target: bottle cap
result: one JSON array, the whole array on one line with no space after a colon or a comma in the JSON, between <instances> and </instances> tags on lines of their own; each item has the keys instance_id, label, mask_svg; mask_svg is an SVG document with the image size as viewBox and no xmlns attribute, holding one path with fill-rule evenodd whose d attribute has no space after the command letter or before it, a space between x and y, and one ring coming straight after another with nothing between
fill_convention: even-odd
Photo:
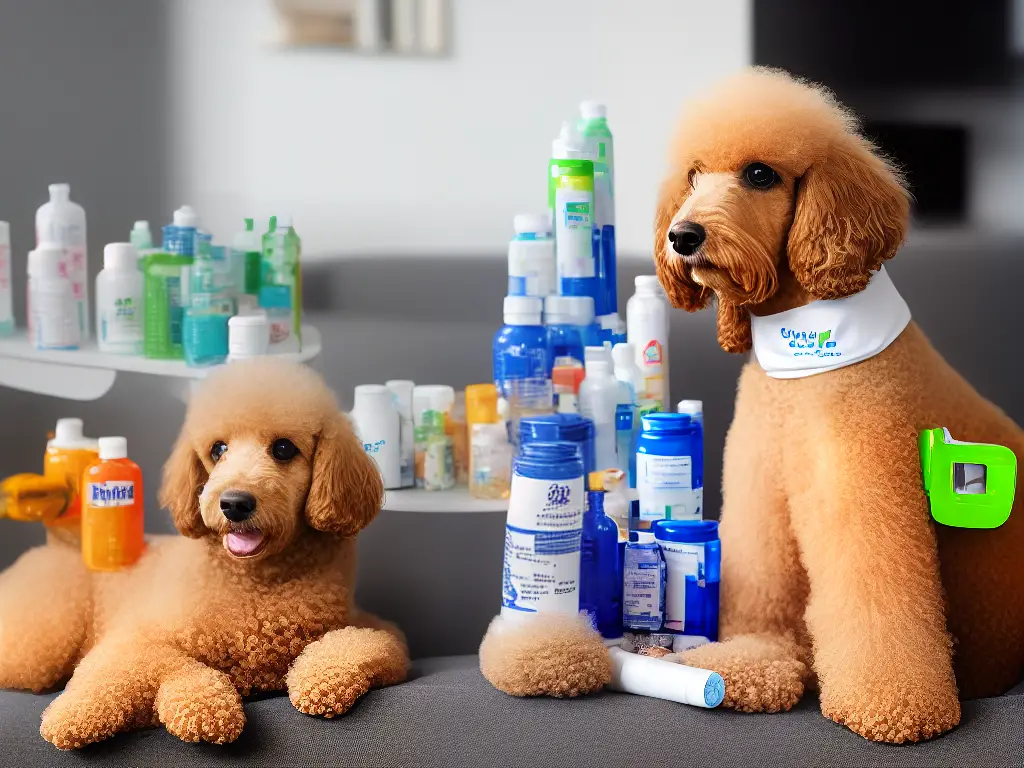
<instances>
[{"instance_id":1,"label":"bottle cap","mask_svg":"<svg viewBox=\"0 0 1024 768\"><path fill-rule=\"evenodd\" d=\"M44 242L28 254L28 276L37 279L58 279L62 277L60 269L64 254L64 250L59 246Z\"/></svg>"},{"instance_id":2,"label":"bottle cap","mask_svg":"<svg viewBox=\"0 0 1024 768\"><path fill-rule=\"evenodd\" d=\"M615 344L612 348L612 358L615 365L622 367L630 367L634 364L635 358L634 345L631 343L626 342Z\"/></svg>"},{"instance_id":3,"label":"bottle cap","mask_svg":"<svg viewBox=\"0 0 1024 768\"><path fill-rule=\"evenodd\" d=\"M593 159L589 149L589 145L572 122L568 121L563 121L559 136L552 142L552 159L556 160L563 159Z\"/></svg>"},{"instance_id":4,"label":"bottle cap","mask_svg":"<svg viewBox=\"0 0 1024 768\"><path fill-rule=\"evenodd\" d=\"M255 221L253 218L245 218L244 221L245 227L245 231L250 232L254 231Z\"/></svg>"},{"instance_id":5,"label":"bottle cap","mask_svg":"<svg viewBox=\"0 0 1024 768\"><path fill-rule=\"evenodd\" d=\"M601 102L590 100L586 100L581 102L579 106L581 117L587 120L602 119L607 117L607 109L605 104Z\"/></svg>"},{"instance_id":6,"label":"bottle cap","mask_svg":"<svg viewBox=\"0 0 1024 768\"><path fill-rule=\"evenodd\" d=\"M410 398L415 385L414 381L410 380L387 380L384 385L397 397L402 398Z\"/></svg>"},{"instance_id":7,"label":"bottle cap","mask_svg":"<svg viewBox=\"0 0 1024 768\"><path fill-rule=\"evenodd\" d=\"M199 217L195 210L190 205L184 205L174 211L173 218L173 224L178 227L190 227L195 228L199 226Z\"/></svg>"},{"instance_id":8,"label":"bottle cap","mask_svg":"<svg viewBox=\"0 0 1024 768\"><path fill-rule=\"evenodd\" d=\"M661 288L659 280L656 275L636 275L634 282L635 287L638 293L643 293L647 294L660 292Z\"/></svg>"},{"instance_id":9,"label":"bottle cap","mask_svg":"<svg viewBox=\"0 0 1024 768\"><path fill-rule=\"evenodd\" d=\"M465 392L467 421L472 424L483 423L494 423L498 421L497 390L494 384L489 383L485 384L476 384L467 386Z\"/></svg>"},{"instance_id":10,"label":"bottle cap","mask_svg":"<svg viewBox=\"0 0 1024 768\"><path fill-rule=\"evenodd\" d=\"M58 442L70 442L81 441L84 436L84 425L82 420L78 418L62 418L57 421L54 433L54 440Z\"/></svg>"},{"instance_id":11,"label":"bottle cap","mask_svg":"<svg viewBox=\"0 0 1024 768\"><path fill-rule=\"evenodd\" d=\"M356 385L354 392L354 410L365 408L369 409L390 408L394 407L394 396L390 389L384 385L370 384Z\"/></svg>"},{"instance_id":12,"label":"bottle cap","mask_svg":"<svg viewBox=\"0 0 1024 768\"><path fill-rule=\"evenodd\" d=\"M609 348L605 346L587 346L584 350L585 365L588 364L593 360L602 359L611 362L611 352Z\"/></svg>"},{"instance_id":13,"label":"bottle cap","mask_svg":"<svg viewBox=\"0 0 1024 768\"><path fill-rule=\"evenodd\" d=\"M678 413L688 414L692 416L698 416L702 415L703 409L703 405L701 400L686 399L688 400L682 400L678 403L677 408Z\"/></svg>"},{"instance_id":14,"label":"bottle cap","mask_svg":"<svg viewBox=\"0 0 1024 768\"><path fill-rule=\"evenodd\" d=\"M121 270L136 270L138 267L138 254L134 247L129 243L110 243L105 246L104 251L104 269Z\"/></svg>"},{"instance_id":15,"label":"bottle cap","mask_svg":"<svg viewBox=\"0 0 1024 768\"><path fill-rule=\"evenodd\" d=\"M551 295L544 298L544 308L545 322L550 325L559 325L563 324L581 326L586 326L594 323L594 299L589 296L569 296Z\"/></svg>"},{"instance_id":16,"label":"bottle cap","mask_svg":"<svg viewBox=\"0 0 1024 768\"><path fill-rule=\"evenodd\" d=\"M0 245L10 246L10 230L8 222L4 221L0 221Z\"/></svg>"},{"instance_id":17,"label":"bottle cap","mask_svg":"<svg viewBox=\"0 0 1024 768\"><path fill-rule=\"evenodd\" d=\"M527 234L541 234L550 235L552 232L552 227L551 214L550 213L538 214L527 213L517 214L514 218L514 230L516 235Z\"/></svg>"},{"instance_id":18,"label":"bottle cap","mask_svg":"<svg viewBox=\"0 0 1024 768\"><path fill-rule=\"evenodd\" d=\"M59 200L64 201L69 199L70 195L70 185L67 183L57 183L48 185L48 189L51 201L55 201Z\"/></svg>"},{"instance_id":19,"label":"bottle cap","mask_svg":"<svg viewBox=\"0 0 1024 768\"><path fill-rule=\"evenodd\" d=\"M651 529L656 540L685 543L696 543L712 541L719 538L717 521L709 520L696 520L692 521L680 520L659 520L654 523Z\"/></svg>"},{"instance_id":20,"label":"bottle cap","mask_svg":"<svg viewBox=\"0 0 1024 768\"><path fill-rule=\"evenodd\" d=\"M228 322L229 334L229 360L233 361L265 355L268 349L270 336L268 319L265 312L254 312L253 314L237 315L230 318Z\"/></svg>"},{"instance_id":21,"label":"bottle cap","mask_svg":"<svg viewBox=\"0 0 1024 768\"><path fill-rule=\"evenodd\" d=\"M150 226L148 220L136 220L133 225L133 232L140 232L150 233Z\"/></svg>"},{"instance_id":22,"label":"bottle cap","mask_svg":"<svg viewBox=\"0 0 1024 768\"><path fill-rule=\"evenodd\" d=\"M630 531L629 538L630 542L641 544L651 544L655 543L655 535L649 531L637 530L639 531Z\"/></svg>"},{"instance_id":23,"label":"bottle cap","mask_svg":"<svg viewBox=\"0 0 1024 768\"><path fill-rule=\"evenodd\" d=\"M612 372L611 367L608 360L603 358L591 358L585 362L586 377L597 376L610 376Z\"/></svg>"},{"instance_id":24,"label":"bottle cap","mask_svg":"<svg viewBox=\"0 0 1024 768\"><path fill-rule=\"evenodd\" d=\"M505 296L503 306L504 322L509 325L532 326L541 325L543 302L539 297L513 296Z\"/></svg>"},{"instance_id":25,"label":"bottle cap","mask_svg":"<svg viewBox=\"0 0 1024 768\"><path fill-rule=\"evenodd\" d=\"M689 414L665 412L654 412L641 416L641 423L642 431L647 432L672 432L683 431L689 428L691 423L691 418Z\"/></svg>"},{"instance_id":26,"label":"bottle cap","mask_svg":"<svg viewBox=\"0 0 1024 768\"><path fill-rule=\"evenodd\" d=\"M124 459L128 457L127 446L127 441L125 437L102 437L98 439L99 453L99 459L104 460Z\"/></svg>"}]
</instances>

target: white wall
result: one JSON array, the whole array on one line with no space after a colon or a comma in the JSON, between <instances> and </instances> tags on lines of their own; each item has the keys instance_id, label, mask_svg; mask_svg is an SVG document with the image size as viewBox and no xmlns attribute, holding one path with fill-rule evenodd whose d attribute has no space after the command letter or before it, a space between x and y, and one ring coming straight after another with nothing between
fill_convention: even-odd
<instances>
[{"instance_id":1,"label":"white wall","mask_svg":"<svg viewBox=\"0 0 1024 768\"><path fill-rule=\"evenodd\" d=\"M683 100L701 86L750 62L750 0L514 0L452 0L452 54L445 59L379 58L328 51L281 50L272 45L276 19L266 0L176 0L172 7L173 192L175 199L193 204L219 240L230 236L244 216L291 211L308 255L336 253L496 253L504 250L514 213L545 206L545 175L551 140L581 98L605 99L616 141L617 209L620 251L628 255L649 254L654 197L664 166L668 137Z\"/></svg>"}]
</instances>

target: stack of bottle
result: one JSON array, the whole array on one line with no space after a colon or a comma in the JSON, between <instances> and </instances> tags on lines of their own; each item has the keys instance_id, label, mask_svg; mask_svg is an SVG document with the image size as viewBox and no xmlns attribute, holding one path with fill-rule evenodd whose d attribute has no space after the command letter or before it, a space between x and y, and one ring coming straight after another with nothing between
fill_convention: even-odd
<instances>
[{"instance_id":1,"label":"stack of bottle","mask_svg":"<svg viewBox=\"0 0 1024 768\"><path fill-rule=\"evenodd\" d=\"M288 217L271 217L268 229L261 237L253 219L245 219L245 228L236 235L230 247L214 244L212 235L201 228L198 214L186 204L174 212L172 222L163 227L161 247L155 247L148 221L136 221L127 243L111 243L104 248L103 268L97 277L95 326L98 347L101 352L169 360L184 359L189 366L202 367L269 353L295 353L302 350L301 242ZM91 338L85 210L71 199L68 184L54 184L49 187L50 200L38 209L36 220L36 247L28 256L27 312L29 341L38 349L78 349ZM0 221L0 336L14 332L11 294L9 225Z\"/></svg>"}]
</instances>

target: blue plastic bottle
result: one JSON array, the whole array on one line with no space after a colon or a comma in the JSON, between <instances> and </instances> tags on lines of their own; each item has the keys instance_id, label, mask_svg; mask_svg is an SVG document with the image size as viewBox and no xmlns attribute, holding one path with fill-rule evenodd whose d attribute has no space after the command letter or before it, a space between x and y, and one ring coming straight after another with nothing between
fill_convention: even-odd
<instances>
[{"instance_id":1,"label":"blue plastic bottle","mask_svg":"<svg viewBox=\"0 0 1024 768\"><path fill-rule=\"evenodd\" d=\"M584 499L583 465L577 445L565 442L538 442L524 446L513 462L513 473L506 525L502 588L502 616L513 620L536 613L578 614L580 604L580 570Z\"/></svg>"},{"instance_id":2,"label":"blue plastic bottle","mask_svg":"<svg viewBox=\"0 0 1024 768\"><path fill-rule=\"evenodd\" d=\"M519 423L519 443L520 449L532 443L558 441L566 441L577 445L580 451L585 473L589 476L595 469L596 462L594 425L592 421L577 414L560 413L525 417Z\"/></svg>"},{"instance_id":3,"label":"blue plastic bottle","mask_svg":"<svg viewBox=\"0 0 1024 768\"><path fill-rule=\"evenodd\" d=\"M685 520L701 520L703 510L703 466L702 433L698 424L693 423L689 414L657 412L641 415L641 431L637 440L636 471L636 482L640 503L639 520L651 522L664 519Z\"/></svg>"},{"instance_id":4,"label":"blue plastic bottle","mask_svg":"<svg viewBox=\"0 0 1024 768\"><path fill-rule=\"evenodd\" d=\"M664 598L665 564L653 534L648 531L630 531L630 541L625 544L623 575L623 628L630 630L658 632L662 625Z\"/></svg>"},{"instance_id":5,"label":"blue plastic bottle","mask_svg":"<svg viewBox=\"0 0 1024 768\"><path fill-rule=\"evenodd\" d=\"M184 312L182 335L183 350L186 362L190 367L201 367L219 364L225 362L228 352L228 322L232 314L219 291L215 264L212 257L211 235L200 232L195 235L196 253L190 269L190 305Z\"/></svg>"},{"instance_id":6,"label":"blue plastic bottle","mask_svg":"<svg viewBox=\"0 0 1024 768\"><path fill-rule=\"evenodd\" d=\"M717 521L686 521L666 520L655 523L652 528L666 565L666 581L664 627L666 631L713 641L718 639L721 549Z\"/></svg>"},{"instance_id":7,"label":"blue plastic bottle","mask_svg":"<svg viewBox=\"0 0 1024 768\"><path fill-rule=\"evenodd\" d=\"M580 593L580 610L587 614L595 628L603 637L611 639L622 636L622 608L621 599L623 579L618 542L618 528L614 521L603 513L604 491L592 491L587 494L588 504L583 516Z\"/></svg>"},{"instance_id":8,"label":"blue plastic bottle","mask_svg":"<svg viewBox=\"0 0 1024 768\"><path fill-rule=\"evenodd\" d=\"M493 375L500 398L510 398L511 382L518 380L535 379L549 379L551 367L548 351L547 332L541 322L543 302L539 297L507 296L504 300L504 326L496 334L493 343Z\"/></svg>"},{"instance_id":9,"label":"blue plastic bottle","mask_svg":"<svg viewBox=\"0 0 1024 768\"><path fill-rule=\"evenodd\" d=\"M548 334L549 354L553 366L557 360L566 365L566 358L570 358L578 363L581 368L584 364L585 337L589 338L588 327L593 321L593 301L592 297L562 296L553 295L546 297L544 304L544 319Z\"/></svg>"}]
</instances>

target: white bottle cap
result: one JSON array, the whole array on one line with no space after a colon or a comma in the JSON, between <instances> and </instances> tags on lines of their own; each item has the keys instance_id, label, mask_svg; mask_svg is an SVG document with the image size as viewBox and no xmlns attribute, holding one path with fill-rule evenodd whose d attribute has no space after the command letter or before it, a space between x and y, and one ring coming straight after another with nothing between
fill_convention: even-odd
<instances>
[{"instance_id":1,"label":"white bottle cap","mask_svg":"<svg viewBox=\"0 0 1024 768\"><path fill-rule=\"evenodd\" d=\"M611 375L611 366L606 358L599 357L593 357L585 361L585 373L586 377L593 377L607 376Z\"/></svg>"},{"instance_id":2,"label":"white bottle cap","mask_svg":"<svg viewBox=\"0 0 1024 768\"><path fill-rule=\"evenodd\" d=\"M55 183L48 186L51 201L62 200L68 200L70 196L70 185L67 183Z\"/></svg>"},{"instance_id":3,"label":"white bottle cap","mask_svg":"<svg viewBox=\"0 0 1024 768\"><path fill-rule=\"evenodd\" d=\"M100 460L110 460L127 458L128 454L127 449L127 441L125 437L102 437L98 439L99 453Z\"/></svg>"},{"instance_id":4,"label":"white bottle cap","mask_svg":"<svg viewBox=\"0 0 1024 768\"><path fill-rule=\"evenodd\" d=\"M229 361L252 358L267 354L270 333L268 319L264 312L243 315L237 315L230 318L228 322L229 332Z\"/></svg>"},{"instance_id":5,"label":"white bottle cap","mask_svg":"<svg viewBox=\"0 0 1024 768\"><path fill-rule=\"evenodd\" d=\"M403 417L407 418L411 417L412 394L416 384L411 380L389 380L384 384L392 394Z\"/></svg>"},{"instance_id":6,"label":"white bottle cap","mask_svg":"<svg viewBox=\"0 0 1024 768\"><path fill-rule=\"evenodd\" d=\"M656 275L636 275L634 282L637 292L648 293L655 293L660 292L661 288L659 280Z\"/></svg>"},{"instance_id":7,"label":"white bottle cap","mask_svg":"<svg viewBox=\"0 0 1024 768\"><path fill-rule=\"evenodd\" d=\"M57 421L53 438L47 444L47 448L80 449L96 451L98 449L97 440L85 437L83 433L83 423L81 419L75 418L62 418Z\"/></svg>"},{"instance_id":8,"label":"white bottle cap","mask_svg":"<svg viewBox=\"0 0 1024 768\"><path fill-rule=\"evenodd\" d=\"M37 279L61 279L60 266L65 254L63 248L53 244L45 243L40 245L34 250L29 252L28 259L28 276Z\"/></svg>"},{"instance_id":9,"label":"white bottle cap","mask_svg":"<svg viewBox=\"0 0 1024 768\"><path fill-rule=\"evenodd\" d=\"M606 118L607 114L607 109L605 103L589 100L581 102L579 106L581 117L587 120Z\"/></svg>"},{"instance_id":10,"label":"white bottle cap","mask_svg":"<svg viewBox=\"0 0 1024 768\"><path fill-rule=\"evenodd\" d=\"M692 416L702 415L703 409L702 400L686 399L680 401L677 406L677 413L688 414Z\"/></svg>"},{"instance_id":11,"label":"white bottle cap","mask_svg":"<svg viewBox=\"0 0 1024 768\"><path fill-rule=\"evenodd\" d=\"M8 222L4 221L0 221L0 245L9 246L10 242L10 230Z\"/></svg>"},{"instance_id":12,"label":"white bottle cap","mask_svg":"<svg viewBox=\"0 0 1024 768\"><path fill-rule=\"evenodd\" d=\"M649 531L639 530L635 532L638 540L634 543L643 544L651 544L656 542L655 534Z\"/></svg>"},{"instance_id":13,"label":"white bottle cap","mask_svg":"<svg viewBox=\"0 0 1024 768\"><path fill-rule=\"evenodd\" d=\"M545 322L550 325L557 325L562 324L584 326L593 324L595 319L593 298L588 296L571 296L551 295L544 298L544 306Z\"/></svg>"},{"instance_id":14,"label":"white bottle cap","mask_svg":"<svg viewBox=\"0 0 1024 768\"><path fill-rule=\"evenodd\" d=\"M173 225L180 227L189 227L198 228L199 224L199 218L197 213L190 205L184 205L174 211L173 218Z\"/></svg>"},{"instance_id":15,"label":"white bottle cap","mask_svg":"<svg viewBox=\"0 0 1024 768\"><path fill-rule=\"evenodd\" d=\"M366 409L389 408L394 407L394 395L386 386L374 384L357 385L354 389L354 410Z\"/></svg>"},{"instance_id":16,"label":"white bottle cap","mask_svg":"<svg viewBox=\"0 0 1024 768\"><path fill-rule=\"evenodd\" d=\"M134 247L129 243L110 243L104 247L104 269L121 270L136 270L138 267L138 254Z\"/></svg>"},{"instance_id":17,"label":"white bottle cap","mask_svg":"<svg viewBox=\"0 0 1024 768\"><path fill-rule=\"evenodd\" d=\"M602 359L610 363L611 359L611 353L608 347L604 346L587 346L584 350L585 366L593 360Z\"/></svg>"},{"instance_id":18,"label":"white bottle cap","mask_svg":"<svg viewBox=\"0 0 1024 768\"><path fill-rule=\"evenodd\" d=\"M543 300L537 297L515 296L505 296L503 307L505 325L536 326L541 325L541 320L543 305Z\"/></svg>"},{"instance_id":19,"label":"white bottle cap","mask_svg":"<svg viewBox=\"0 0 1024 768\"><path fill-rule=\"evenodd\" d=\"M142 232L149 233L150 229L149 220L138 220L134 222L132 231L142 233Z\"/></svg>"},{"instance_id":20,"label":"white bottle cap","mask_svg":"<svg viewBox=\"0 0 1024 768\"><path fill-rule=\"evenodd\" d=\"M552 232L552 223L550 212L543 214L533 214L529 213L517 214L514 218L514 230L517 235L526 234L541 234L550 235Z\"/></svg>"},{"instance_id":21,"label":"white bottle cap","mask_svg":"<svg viewBox=\"0 0 1024 768\"><path fill-rule=\"evenodd\" d=\"M615 366L630 367L634 366L635 356L634 345L629 342L615 344L612 348L612 356Z\"/></svg>"},{"instance_id":22,"label":"white bottle cap","mask_svg":"<svg viewBox=\"0 0 1024 768\"><path fill-rule=\"evenodd\" d=\"M563 121L559 136L552 142L552 159L592 159L592 155L588 151L589 147L587 142L572 122Z\"/></svg>"}]
</instances>

